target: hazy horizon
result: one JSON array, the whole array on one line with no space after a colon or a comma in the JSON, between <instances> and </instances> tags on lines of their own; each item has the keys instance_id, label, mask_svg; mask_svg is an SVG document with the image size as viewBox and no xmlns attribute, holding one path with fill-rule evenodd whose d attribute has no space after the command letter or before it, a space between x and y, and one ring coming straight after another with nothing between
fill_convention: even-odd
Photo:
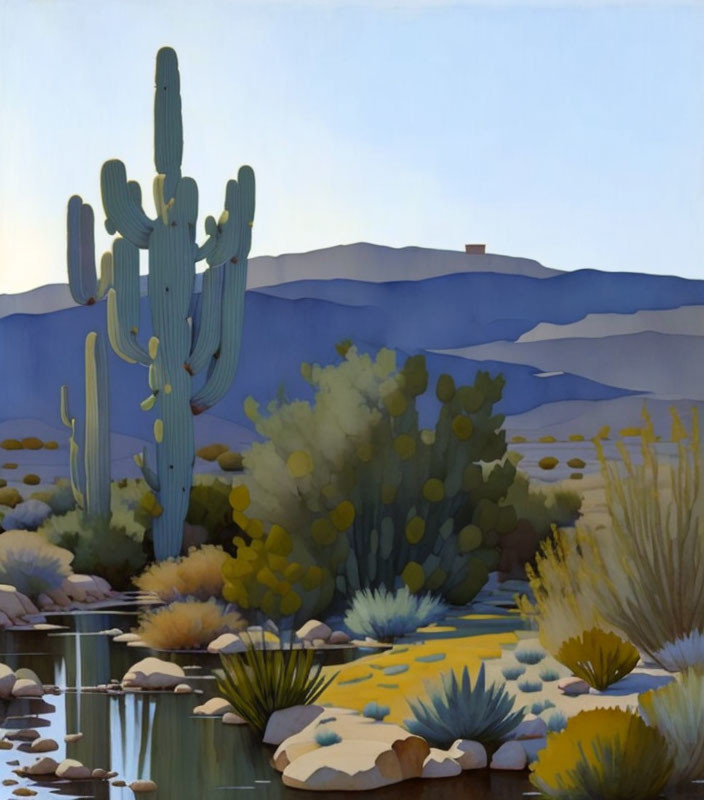
<instances>
[{"instance_id":1,"label":"hazy horizon","mask_svg":"<svg viewBox=\"0 0 704 800\"><path fill-rule=\"evenodd\" d=\"M0 165L0 293L15 293L48 283L65 283L65 208L70 194L79 193L96 210L98 255L108 245L98 187L100 166L107 158L121 157L151 206L154 56L167 43L179 54L185 139L184 170L200 187L199 239L206 214L220 214L225 183L246 162L257 172L258 194L252 256L297 253L364 241L391 247L415 246L460 251L467 242L486 242L488 252L534 259L553 269L587 268L700 276L704 245L704 4L669 2L505 2L406 0L396 2L296 0L287 2L167 1L0 0L0 145L6 156Z\"/></svg>"}]
</instances>

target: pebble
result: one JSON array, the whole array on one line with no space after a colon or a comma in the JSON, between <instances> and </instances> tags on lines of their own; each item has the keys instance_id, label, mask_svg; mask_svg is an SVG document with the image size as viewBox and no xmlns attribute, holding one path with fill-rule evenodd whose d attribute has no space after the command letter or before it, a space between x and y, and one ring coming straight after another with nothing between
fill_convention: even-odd
<instances>
[{"instance_id":1,"label":"pebble","mask_svg":"<svg viewBox=\"0 0 704 800\"><path fill-rule=\"evenodd\" d=\"M150 780L138 780L130 783L129 787L132 791L136 793L147 792L152 792L157 790L157 785L154 781Z\"/></svg>"},{"instance_id":2,"label":"pebble","mask_svg":"<svg viewBox=\"0 0 704 800\"><path fill-rule=\"evenodd\" d=\"M183 683L177 685L174 689L174 693L179 694L189 694L193 692L193 688L190 685Z\"/></svg>"},{"instance_id":3,"label":"pebble","mask_svg":"<svg viewBox=\"0 0 704 800\"><path fill-rule=\"evenodd\" d=\"M33 741L30 747L30 752L34 753L49 752L58 750L58 744L54 739L48 738L38 738Z\"/></svg>"},{"instance_id":4,"label":"pebble","mask_svg":"<svg viewBox=\"0 0 704 800\"><path fill-rule=\"evenodd\" d=\"M83 738L83 732L78 732L76 733L68 734L64 736L64 741L67 743L77 742Z\"/></svg>"}]
</instances>

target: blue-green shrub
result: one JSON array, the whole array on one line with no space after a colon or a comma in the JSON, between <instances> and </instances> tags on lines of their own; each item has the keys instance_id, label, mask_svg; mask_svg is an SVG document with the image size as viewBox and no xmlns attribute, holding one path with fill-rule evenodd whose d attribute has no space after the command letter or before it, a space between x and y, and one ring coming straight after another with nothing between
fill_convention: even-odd
<instances>
[{"instance_id":1,"label":"blue-green shrub","mask_svg":"<svg viewBox=\"0 0 704 800\"><path fill-rule=\"evenodd\" d=\"M338 743L342 741L341 737L334 730L322 728L316 732L314 739L317 744L322 747L330 746Z\"/></svg>"},{"instance_id":2,"label":"blue-green shrub","mask_svg":"<svg viewBox=\"0 0 704 800\"><path fill-rule=\"evenodd\" d=\"M523 681L519 681L517 685L519 690L525 693L532 693L540 691L542 688L542 681L524 680Z\"/></svg>"},{"instance_id":3,"label":"blue-green shrub","mask_svg":"<svg viewBox=\"0 0 704 800\"><path fill-rule=\"evenodd\" d=\"M390 712L390 708L387 706L381 705L375 702L371 702L366 704L363 710L363 716L374 719L381 722Z\"/></svg>"},{"instance_id":4,"label":"blue-green shrub","mask_svg":"<svg viewBox=\"0 0 704 800\"><path fill-rule=\"evenodd\" d=\"M443 619L447 612L447 607L440 599L429 594L423 595L414 595L405 586L391 593L384 587L360 590L354 595L351 605L344 618L345 625L351 632L360 636L369 636L379 641L392 641L396 638L412 632L419 628Z\"/></svg>"},{"instance_id":5,"label":"blue-green shrub","mask_svg":"<svg viewBox=\"0 0 704 800\"><path fill-rule=\"evenodd\" d=\"M512 681L516 680L522 676L526 672L525 667L517 666L509 666L502 668L502 674L506 681Z\"/></svg>"},{"instance_id":6,"label":"blue-green shrub","mask_svg":"<svg viewBox=\"0 0 704 800\"><path fill-rule=\"evenodd\" d=\"M536 648L526 648L514 651L514 657L519 663L527 665L535 665L541 662L545 658L546 654L544 650Z\"/></svg>"},{"instance_id":7,"label":"blue-green shrub","mask_svg":"<svg viewBox=\"0 0 704 800\"><path fill-rule=\"evenodd\" d=\"M545 667L539 671L539 675L540 679L545 682L554 682L560 678L560 674L554 669L549 667Z\"/></svg>"}]
</instances>

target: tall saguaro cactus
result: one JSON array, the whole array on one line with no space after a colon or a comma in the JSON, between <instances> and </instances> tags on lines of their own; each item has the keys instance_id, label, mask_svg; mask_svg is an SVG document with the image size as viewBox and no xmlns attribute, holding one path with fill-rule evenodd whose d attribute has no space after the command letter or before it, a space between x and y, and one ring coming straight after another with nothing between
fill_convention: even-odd
<instances>
[{"instance_id":1,"label":"tall saguaro cactus","mask_svg":"<svg viewBox=\"0 0 704 800\"><path fill-rule=\"evenodd\" d=\"M110 460L109 397L107 350L105 340L99 333L92 331L86 336L84 357L85 381L85 415L82 437L79 433L77 421L70 411L68 385L61 386L61 419L71 431L70 446L70 471L73 493L77 504L90 518L110 516ZM112 282L112 258L110 253L103 254L99 281L96 275L94 248L94 222L92 208L75 195L68 202L67 225L67 261L70 289L75 302L88 306L102 298Z\"/></svg>"},{"instance_id":2,"label":"tall saguaro cactus","mask_svg":"<svg viewBox=\"0 0 704 800\"><path fill-rule=\"evenodd\" d=\"M191 486L195 453L192 415L206 411L225 395L236 373L242 335L245 288L255 201L254 173L248 165L240 168L237 179L227 181L224 210L218 221L208 216L205 221L206 241L200 246L195 242L199 192L194 180L181 174L183 143L179 71L176 54L172 48L163 48L157 53L156 71L154 152L157 174L153 185L157 217L151 220L141 207L141 191L137 182L127 180L125 166L120 160L108 160L101 169L101 190L108 232L121 234L113 243L114 286L108 293L108 329L111 346L122 359L147 366L151 393L141 405L146 411L156 406L159 417L153 422L156 445L156 471L147 466L146 451L136 458L145 478L158 497L163 513L154 520L154 546L157 559L175 556L180 551ZM146 349L139 341L139 248L149 251L148 296L153 334ZM207 260L201 292L191 315L197 261ZM204 379L196 381L194 377L205 371Z\"/></svg>"}]
</instances>

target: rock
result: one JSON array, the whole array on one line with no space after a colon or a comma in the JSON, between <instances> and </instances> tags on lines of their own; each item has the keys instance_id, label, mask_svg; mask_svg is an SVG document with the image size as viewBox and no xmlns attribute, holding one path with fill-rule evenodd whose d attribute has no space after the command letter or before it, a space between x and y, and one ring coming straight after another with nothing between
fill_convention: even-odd
<instances>
[{"instance_id":1,"label":"rock","mask_svg":"<svg viewBox=\"0 0 704 800\"><path fill-rule=\"evenodd\" d=\"M114 780L111 785L117 787L126 787L127 783L123 780L119 779L118 780Z\"/></svg>"},{"instance_id":2,"label":"rock","mask_svg":"<svg viewBox=\"0 0 704 800\"><path fill-rule=\"evenodd\" d=\"M37 598L37 605L40 610L52 610L58 607L52 598L44 593L40 593Z\"/></svg>"},{"instance_id":3,"label":"rock","mask_svg":"<svg viewBox=\"0 0 704 800\"><path fill-rule=\"evenodd\" d=\"M91 770L79 761L72 759L65 759L57 766L55 773L57 777L64 778L71 780L79 780L91 778Z\"/></svg>"},{"instance_id":4,"label":"rock","mask_svg":"<svg viewBox=\"0 0 704 800\"><path fill-rule=\"evenodd\" d=\"M275 711L268 720L263 739L263 743L278 746L287 739L299 733L325 712L324 707L314 704L298 705Z\"/></svg>"},{"instance_id":5,"label":"rock","mask_svg":"<svg viewBox=\"0 0 704 800\"><path fill-rule=\"evenodd\" d=\"M329 644L345 644L350 642L351 638L346 632L337 630L332 632L329 639Z\"/></svg>"},{"instance_id":6,"label":"rock","mask_svg":"<svg viewBox=\"0 0 704 800\"><path fill-rule=\"evenodd\" d=\"M210 699L203 704L195 707L192 713L198 716L221 716L228 712L232 712L233 708L229 702L225 699L220 697L216 697Z\"/></svg>"},{"instance_id":7,"label":"rock","mask_svg":"<svg viewBox=\"0 0 704 800\"><path fill-rule=\"evenodd\" d=\"M108 771L100 768L96 768L91 771L91 776L93 779L102 780L107 779L109 775Z\"/></svg>"},{"instance_id":8,"label":"rock","mask_svg":"<svg viewBox=\"0 0 704 800\"><path fill-rule=\"evenodd\" d=\"M0 628L4 628L11 627L14 623L4 612L0 611Z\"/></svg>"},{"instance_id":9,"label":"rock","mask_svg":"<svg viewBox=\"0 0 704 800\"><path fill-rule=\"evenodd\" d=\"M71 575L62 582L60 589L70 600L82 603L86 602L87 598L86 589L86 582L82 580L83 576ZM77 578L79 580L70 580Z\"/></svg>"},{"instance_id":10,"label":"rock","mask_svg":"<svg viewBox=\"0 0 704 800\"><path fill-rule=\"evenodd\" d=\"M481 769L486 767L488 763L488 757L484 745L479 742L469 740L457 739L447 751L450 756L460 765L463 770Z\"/></svg>"},{"instance_id":11,"label":"rock","mask_svg":"<svg viewBox=\"0 0 704 800\"><path fill-rule=\"evenodd\" d=\"M83 737L83 732L75 732L77 733L66 734L64 737L64 742L69 743L80 741Z\"/></svg>"},{"instance_id":12,"label":"rock","mask_svg":"<svg viewBox=\"0 0 704 800\"><path fill-rule=\"evenodd\" d=\"M43 686L36 682L26 678L21 678L16 680L12 688L12 695L19 698L24 697L42 697L44 693Z\"/></svg>"},{"instance_id":13,"label":"rock","mask_svg":"<svg viewBox=\"0 0 704 800\"><path fill-rule=\"evenodd\" d=\"M38 795L36 791L27 787L19 787L13 790L12 794L16 796L25 797L34 796Z\"/></svg>"},{"instance_id":14,"label":"rock","mask_svg":"<svg viewBox=\"0 0 704 800\"><path fill-rule=\"evenodd\" d=\"M38 776L55 774L59 764L52 757L43 757L38 759L27 767L23 772L29 775L34 775Z\"/></svg>"},{"instance_id":15,"label":"rock","mask_svg":"<svg viewBox=\"0 0 704 800\"><path fill-rule=\"evenodd\" d=\"M62 608L65 608L70 606L72 602L70 597L60 588L46 593L53 600L56 605Z\"/></svg>"},{"instance_id":16,"label":"rock","mask_svg":"<svg viewBox=\"0 0 704 800\"><path fill-rule=\"evenodd\" d=\"M246 645L238 635L233 633L224 633L219 636L208 645L207 650L211 653L237 653L246 651Z\"/></svg>"},{"instance_id":17,"label":"rock","mask_svg":"<svg viewBox=\"0 0 704 800\"><path fill-rule=\"evenodd\" d=\"M370 791L400 782L405 778L395 750L386 743L374 741L342 742L308 752L288 765L284 771L282 778L285 785L291 787L319 791Z\"/></svg>"},{"instance_id":18,"label":"rock","mask_svg":"<svg viewBox=\"0 0 704 800\"><path fill-rule=\"evenodd\" d=\"M89 575L98 593L106 597L106 598L112 596L114 592L111 586L107 580L100 576L94 575Z\"/></svg>"},{"instance_id":19,"label":"rock","mask_svg":"<svg viewBox=\"0 0 704 800\"><path fill-rule=\"evenodd\" d=\"M529 763L531 763L537 760L538 754L546 745L546 738L536 738L532 739L520 740L520 743L523 747L528 759Z\"/></svg>"},{"instance_id":20,"label":"rock","mask_svg":"<svg viewBox=\"0 0 704 800\"><path fill-rule=\"evenodd\" d=\"M0 584L0 611L14 624L24 621L24 617L28 614L38 614L39 610L30 600L13 586L4 584Z\"/></svg>"},{"instance_id":21,"label":"rock","mask_svg":"<svg viewBox=\"0 0 704 800\"><path fill-rule=\"evenodd\" d=\"M182 682L185 677L185 673L179 665L153 657L147 657L130 668L122 680L122 688L135 687L147 689L172 689L177 685Z\"/></svg>"},{"instance_id":22,"label":"rock","mask_svg":"<svg viewBox=\"0 0 704 800\"><path fill-rule=\"evenodd\" d=\"M462 767L447 752L436 748L431 748L430 753L426 758L423 763L422 773L421 777L426 778L438 778L453 777L462 773Z\"/></svg>"},{"instance_id":23,"label":"rock","mask_svg":"<svg viewBox=\"0 0 704 800\"><path fill-rule=\"evenodd\" d=\"M316 639L323 639L326 643L332 634L331 628L324 623L314 619L307 621L296 633L297 637L304 641L312 641Z\"/></svg>"},{"instance_id":24,"label":"rock","mask_svg":"<svg viewBox=\"0 0 704 800\"><path fill-rule=\"evenodd\" d=\"M101 634L108 635L114 637L122 635L124 633L118 628L112 628L110 629L106 629L99 632Z\"/></svg>"},{"instance_id":25,"label":"rock","mask_svg":"<svg viewBox=\"0 0 704 800\"><path fill-rule=\"evenodd\" d=\"M121 633L113 637L113 641L116 642L127 643L141 640L140 636L136 633L130 632L125 633Z\"/></svg>"},{"instance_id":26,"label":"rock","mask_svg":"<svg viewBox=\"0 0 704 800\"><path fill-rule=\"evenodd\" d=\"M174 693L179 694L189 694L193 692L193 688L189 684L183 683L179 683L174 689Z\"/></svg>"},{"instance_id":27,"label":"rock","mask_svg":"<svg viewBox=\"0 0 704 800\"><path fill-rule=\"evenodd\" d=\"M54 739L48 738L39 738L32 742L30 748L30 752L37 753L50 752L58 750L58 744Z\"/></svg>"},{"instance_id":28,"label":"rock","mask_svg":"<svg viewBox=\"0 0 704 800\"><path fill-rule=\"evenodd\" d=\"M13 746L11 742L10 742L5 739L1 739L0 742L0 750L11 750Z\"/></svg>"},{"instance_id":29,"label":"rock","mask_svg":"<svg viewBox=\"0 0 704 800\"><path fill-rule=\"evenodd\" d=\"M539 716L532 714L528 714L512 733L511 738L517 740L543 738L547 736L547 726L544 720Z\"/></svg>"},{"instance_id":30,"label":"rock","mask_svg":"<svg viewBox=\"0 0 704 800\"><path fill-rule=\"evenodd\" d=\"M528 759L526 752L521 742L515 741L510 741L502 744L494 754L490 766L492 769L503 770L514 770L518 771L523 770L527 767Z\"/></svg>"},{"instance_id":31,"label":"rock","mask_svg":"<svg viewBox=\"0 0 704 800\"><path fill-rule=\"evenodd\" d=\"M117 776L119 774L115 771L108 771L106 774L106 778L108 779L112 779L112 778Z\"/></svg>"},{"instance_id":32,"label":"rock","mask_svg":"<svg viewBox=\"0 0 704 800\"><path fill-rule=\"evenodd\" d=\"M9 699L12 695L12 690L16 680L15 672L7 665L0 663L0 698Z\"/></svg>"},{"instance_id":33,"label":"rock","mask_svg":"<svg viewBox=\"0 0 704 800\"><path fill-rule=\"evenodd\" d=\"M137 793L152 792L157 791L158 787L154 781L150 780L138 780L130 783L129 787L133 792Z\"/></svg>"},{"instance_id":34,"label":"rock","mask_svg":"<svg viewBox=\"0 0 704 800\"><path fill-rule=\"evenodd\" d=\"M559 680L556 687L565 694L571 696L576 696L590 693L590 686L583 680L576 677L567 677Z\"/></svg>"},{"instance_id":35,"label":"rock","mask_svg":"<svg viewBox=\"0 0 704 800\"><path fill-rule=\"evenodd\" d=\"M244 725L248 724L247 721L235 713L231 712L226 712L222 718L222 723L230 725Z\"/></svg>"},{"instance_id":36,"label":"rock","mask_svg":"<svg viewBox=\"0 0 704 800\"><path fill-rule=\"evenodd\" d=\"M21 729L7 735L7 738L14 741L20 741L31 742L40 738L39 732L34 729L28 729Z\"/></svg>"}]
</instances>

